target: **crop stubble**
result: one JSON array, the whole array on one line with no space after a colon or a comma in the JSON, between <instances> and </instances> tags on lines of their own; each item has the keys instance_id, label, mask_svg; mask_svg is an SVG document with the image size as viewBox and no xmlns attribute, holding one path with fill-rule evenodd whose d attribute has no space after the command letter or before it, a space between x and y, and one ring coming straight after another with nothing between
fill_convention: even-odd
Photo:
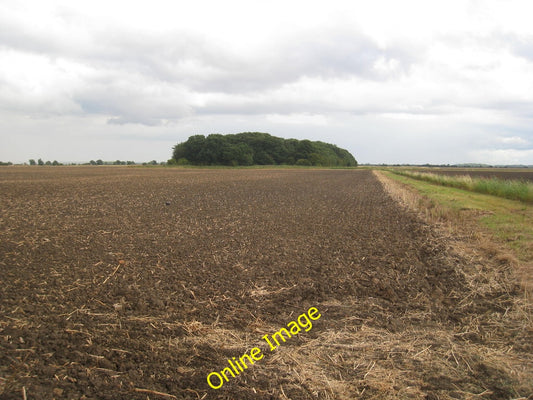
<instances>
[{"instance_id":1,"label":"crop stubble","mask_svg":"<svg viewBox=\"0 0 533 400\"><path fill-rule=\"evenodd\" d=\"M479 260L467 260L450 250L446 239L390 199L371 171L335 170L193 170L89 167L35 168L8 168L0 172L0 282L0 399L20 399L23 389L30 398L141 399L151 398L226 399L474 398L474 394L492 399L525 396L531 381L532 334L519 306L519 291L506 268L499 270L494 285L473 282L468 271L480 268ZM298 336L264 359L216 391L207 387L206 374L224 368L227 359L261 343L260 336L278 329L313 305L323 314L311 331Z\"/></svg>"}]
</instances>

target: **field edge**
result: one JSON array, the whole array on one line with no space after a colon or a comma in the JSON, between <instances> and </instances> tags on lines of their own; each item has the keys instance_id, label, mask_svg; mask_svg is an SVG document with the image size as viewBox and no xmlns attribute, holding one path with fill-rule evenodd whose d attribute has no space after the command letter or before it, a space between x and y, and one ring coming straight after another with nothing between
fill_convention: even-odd
<instances>
[{"instance_id":1,"label":"field edge","mask_svg":"<svg viewBox=\"0 0 533 400\"><path fill-rule=\"evenodd\" d=\"M533 230L529 227L533 226L533 207L516 201L439 185L384 171L372 170L389 195L406 208L417 213L427 223L434 225L449 236L461 237L467 246L461 246L460 252L464 252L465 247L478 248L486 258L495 260L502 264L512 267L521 286L525 290L525 295L531 302L533 291L533 265L531 261L533 256ZM497 222L505 219L505 226Z\"/></svg>"}]
</instances>

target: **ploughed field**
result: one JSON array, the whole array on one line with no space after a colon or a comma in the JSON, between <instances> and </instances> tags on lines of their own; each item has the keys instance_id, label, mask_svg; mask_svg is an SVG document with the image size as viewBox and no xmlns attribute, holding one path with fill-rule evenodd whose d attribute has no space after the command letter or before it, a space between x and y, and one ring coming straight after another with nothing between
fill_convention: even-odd
<instances>
[{"instance_id":1,"label":"ploughed field","mask_svg":"<svg viewBox=\"0 0 533 400\"><path fill-rule=\"evenodd\" d=\"M531 375L532 336L524 327L515 300L520 292L506 277L506 270L489 284L482 273L485 267L478 258L464 257L450 250L449 241L392 200L370 170L225 170L114 167L13 167L0 170L0 399L194 399L298 399L411 398L432 399L465 398L482 393L487 400L527 396ZM254 350L259 348L262 358L248 359L248 368L230 370L232 361ZM272 351L264 339L290 325L292 337L277 335L279 345ZM320 319L297 318L313 307L319 311Z\"/></svg>"}]
</instances>

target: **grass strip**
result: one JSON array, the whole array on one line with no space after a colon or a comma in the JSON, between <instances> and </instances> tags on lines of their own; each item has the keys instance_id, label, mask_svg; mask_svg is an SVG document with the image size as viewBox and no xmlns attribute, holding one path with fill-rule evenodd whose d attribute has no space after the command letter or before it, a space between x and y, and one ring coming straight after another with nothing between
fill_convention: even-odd
<instances>
[{"instance_id":1,"label":"grass strip","mask_svg":"<svg viewBox=\"0 0 533 400\"><path fill-rule=\"evenodd\" d=\"M487 194L513 200L518 200L524 202L533 203L533 183L520 180L511 180L496 178L474 178L468 175L454 176L423 172L399 170L390 170L395 174L433 183L439 185L457 188L475 192Z\"/></svg>"},{"instance_id":2,"label":"grass strip","mask_svg":"<svg viewBox=\"0 0 533 400\"><path fill-rule=\"evenodd\" d=\"M403 174L391 173L393 171L383 171L390 178L413 187L419 193L433 203L439 205L438 211L444 219L451 219L460 224L465 223L472 218L489 231L493 237L510 249L519 260L530 263L533 259L533 206L529 204L499 197L441 185L419 180Z\"/></svg>"}]
</instances>

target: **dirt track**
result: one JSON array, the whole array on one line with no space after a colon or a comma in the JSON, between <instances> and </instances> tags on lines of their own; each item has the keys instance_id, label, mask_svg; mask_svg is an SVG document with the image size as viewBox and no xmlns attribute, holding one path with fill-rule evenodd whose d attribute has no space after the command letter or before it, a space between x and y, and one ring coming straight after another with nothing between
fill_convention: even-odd
<instances>
[{"instance_id":1,"label":"dirt track","mask_svg":"<svg viewBox=\"0 0 533 400\"><path fill-rule=\"evenodd\" d=\"M0 399L21 399L23 387L29 399L240 399L463 398L486 391L482 398L501 399L528 395L531 348L531 336L513 316L516 287L504 280L491 291L474 290L464 271L477 268L449 250L446 240L389 198L371 171L335 170L193 170L89 167L33 168L0 169ZM278 330L310 307L317 307L322 315L309 332L302 332L273 353L268 351L260 337ZM263 348L266 357L216 391L207 385L206 376L227 366L227 360L256 346ZM504 314L510 321L505 329L490 324Z\"/></svg>"}]
</instances>

